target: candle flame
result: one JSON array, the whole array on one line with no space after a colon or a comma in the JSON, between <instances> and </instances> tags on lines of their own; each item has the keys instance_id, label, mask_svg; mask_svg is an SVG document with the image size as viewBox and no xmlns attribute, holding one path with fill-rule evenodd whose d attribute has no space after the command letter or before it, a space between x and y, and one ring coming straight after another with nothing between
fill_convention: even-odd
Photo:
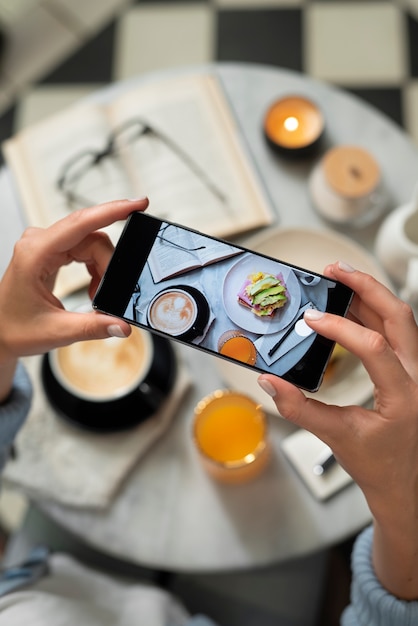
<instances>
[{"instance_id":1,"label":"candle flame","mask_svg":"<svg viewBox=\"0 0 418 626\"><path fill-rule=\"evenodd\" d=\"M297 118L293 116L288 116L284 121L284 125L285 129L291 132L295 131L299 126L299 122Z\"/></svg>"}]
</instances>

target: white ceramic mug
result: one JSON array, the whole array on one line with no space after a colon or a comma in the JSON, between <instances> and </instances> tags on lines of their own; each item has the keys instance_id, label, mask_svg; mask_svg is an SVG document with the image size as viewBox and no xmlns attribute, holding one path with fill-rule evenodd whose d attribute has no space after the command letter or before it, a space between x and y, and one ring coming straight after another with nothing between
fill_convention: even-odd
<instances>
[{"instance_id":1,"label":"white ceramic mug","mask_svg":"<svg viewBox=\"0 0 418 626\"><path fill-rule=\"evenodd\" d=\"M400 296L413 305L418 305L418 189L412 201L392 211L385 220L378 231L375 244L375 253L383 267L400 289Z\"/></svg>"}]
</instances>

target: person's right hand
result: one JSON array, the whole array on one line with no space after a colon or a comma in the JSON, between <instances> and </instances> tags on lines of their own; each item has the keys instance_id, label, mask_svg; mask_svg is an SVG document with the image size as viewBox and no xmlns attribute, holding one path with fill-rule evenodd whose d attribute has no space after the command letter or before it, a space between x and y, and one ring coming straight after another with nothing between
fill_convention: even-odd
<instances>
[{"instance_id":1,"label":"person's right hand","mask_svg":"<svg viewBox=\"0 0 418 626\"><path fill-rule=\"evenodd\" d=\"M331 447L337 459L363 490L375 520L374 563L379 578L389 591L401 597L418 599L418 329L410 307L373 278L338 262L325 270L326 275L342 282L355 291L349 319L313 310L305 313L305 320L316 332L337 342L361 359L374 384L374 408L370 410L357 406L330 406L305 397L301 391L282 379L264 374L259 378L260 385L274 397L277 408L283 417L314 433Z\"/></svg>"}]
</instances>

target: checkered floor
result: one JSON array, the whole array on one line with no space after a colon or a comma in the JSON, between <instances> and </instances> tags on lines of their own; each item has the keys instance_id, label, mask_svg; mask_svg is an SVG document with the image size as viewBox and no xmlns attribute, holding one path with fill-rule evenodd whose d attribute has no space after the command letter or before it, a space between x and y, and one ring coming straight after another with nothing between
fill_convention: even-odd
<instances>
[{"instance_id":1,"label":"checkered floor","mask_svg":"<svg viewBox=\"0 0 418 626\"><path fill-rule=\"evenodd\" d=\"M307 0L164 0L16 0L0 0L0 21L2 5L21 4L24 8L18 20L10 18L11 32L4 51L0 76L0 142L26 125L59 109L110 82L162 68L209 62L214 60L252 62L289 68L342 87L373 104L402 126L418 146L418 0L369 1Z\"/></svg>"}]
</instances>

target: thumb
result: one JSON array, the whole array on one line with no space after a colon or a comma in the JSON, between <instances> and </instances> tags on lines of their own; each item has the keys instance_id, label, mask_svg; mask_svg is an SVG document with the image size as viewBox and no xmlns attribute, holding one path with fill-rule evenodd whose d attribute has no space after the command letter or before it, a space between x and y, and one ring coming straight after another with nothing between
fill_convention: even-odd
<instances>
[{"instance_id":1,"label":"thumb","mask_svg":"<svg viewBox=\"0 0 418 626\"><path fill-rule=\"evenodd\" d=\"M299 427L309 431L330 445L341 433L342 424L338 417L343 415L350 408L339 407L325 404L315 399L305 396L303 392L292 384L276 376L263 374L258 379L258 383L263 390L272 397L281 416Z\"/></svg>"},{"instance_id":2,"label":"thumb","mask_svg":"<svg viewBox=\"0 0 418 626\"><path fill-rule=\"evenodd\" d=\"M89 312L75 312L63 311L54 325L56 335L59 339L59 345L66 345L74 342L97 339L102 339L112 337L127 338L131 333L131 328L128 323L118 318L93 311Z\"/></svg>"}]
</instances>

